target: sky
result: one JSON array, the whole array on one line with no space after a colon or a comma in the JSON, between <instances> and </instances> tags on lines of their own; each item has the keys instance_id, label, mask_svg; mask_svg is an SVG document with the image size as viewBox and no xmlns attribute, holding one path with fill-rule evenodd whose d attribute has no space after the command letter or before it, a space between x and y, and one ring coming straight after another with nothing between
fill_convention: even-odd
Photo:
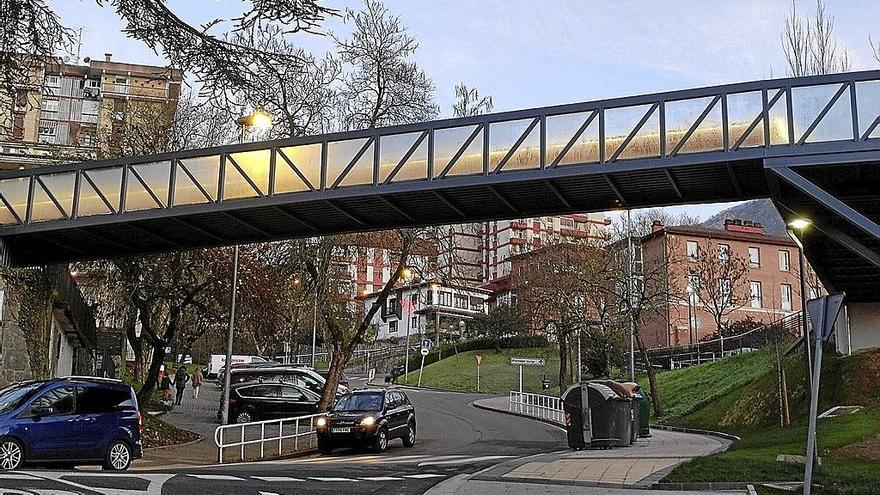
<instances>
[{"instance_id":1,"label":"sky","mask_svg":"<svg viewBox=\"0 0 880 495\"><path fill-rule=\"evenodd\" d=\"M414 59L434 81L442 116L450 116L455 84L462 81L493 97L496 111L509 110L785 76L786 66L779 36L791 5L790 0L669 0L591 1L533 0L385 0L386 5L421 43ZM137 40L128 39L120 30L124 26L110 7L101 7L93 0L48 0L66 25L82 30L81 57L101 58L105 52L112 52L115 60L162 65L167 61ZM855 70L880 68L870 49L869 35L880 42L880 24L866 19L880 19L880 2L873 0L826 0L826 12L835 16L835 32L841 45L846 47ZM166 0L170 8L183 19L197 26L216 18L232 19L246 9L243 0ZM331 48L327 36L304 34L295 38L304 47L318 53ZM693 205L673 208L705 218L729 205ZM326 0L323 4L342 10L361 5L357 0ZM325 23L324 30L345 34L350 28L338 18ZM801 13L814 13L814 0L795 0ZM223 23L211 33L222 34Z\"/></svg>"}]
</instances>

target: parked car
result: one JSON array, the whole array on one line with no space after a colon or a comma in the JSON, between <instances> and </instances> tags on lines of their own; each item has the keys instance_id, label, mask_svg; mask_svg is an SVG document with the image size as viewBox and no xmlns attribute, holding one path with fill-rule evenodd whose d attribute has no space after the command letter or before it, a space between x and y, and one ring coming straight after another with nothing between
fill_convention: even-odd
<instances>
[{"instance_id":1,"label":"parked car","mask_svg":"<svg viewBox=\"0 0 880 495\"><path fill-rule=\"evenodd\" d=\"M398 438L402 439L404 447L412 447L416 440L416 416L415 409L404 392L396 389L366 389L352 392L338 400L333 409L316 420L317 437L319 451L323 454L331 453L334 448L345 446L372 446L378 453L386 450L389 441Z\"/></svg>"},{"instance_id":2,"label":"parked car","mask_svg":"<svg viewBox=\"0 0 880 495\"><path fill-rule=\"evenodd\" d=\"M233 366L230 380L232 384L248 381L281 382L291 383L308 389L317 394L322 394L327 380L315 371L309 368L284 365L276 365L274 366L257 366L238 368ZM341 396L348 392L348 388L340 384L337 388L337 396Z\"/></svg>"},{"instance_id":3,"label":"parked car","mask_svg":"<svg viewBox=\"0 0 880 495\"><path fill-rule=\"evenodd\" d=\"M134 459L140 458L142 454L141 433L143 426L134 390L122 381L91 377L69 377L43 381L31 381L15 384L0 390L0 468L7 470L17 469L27 462L78 464L100 464L109 470L126 470Z\"/></svg>"},{"instance_id":4,"label":"parked car","mask_svg":"<svg viewBox=\"0 0 880 495\"><path fill-rule=\"evenodd\" d=\"M343 372L340 377L339 384L349 389L351 389L350 381L348 376ZM316 370L320 375L326 379L329 373L329 369L320 369Z\"/></svg>"},{"instance_id":5,"label":"parked car","mask_svg":"<svg viewBox=\"0 0 880 495\"><path fill-rule=\"evenodd\" d=\"M225 366L225 354L211 354L210 361L208 367L205 369L204 374L206 378L211 379L216 377L219 378L222 370ZM248 355L233 355L231 358L232 365L240 364L261 363L266 362L266 359L260 356Z\"/></svg>"},{"instance_id":6,"label":"parked car","mask_svg":"<svg viewBox=\"0 0 880 495\"><path fill-rule=\"evenodd\" d=\"M232 386L230 391L229 416L232 421L239 424L268 419L300 416L314 414L320 399L319 395L305 388L286 383L244 382Z\"/></svg>"}]
</instances>

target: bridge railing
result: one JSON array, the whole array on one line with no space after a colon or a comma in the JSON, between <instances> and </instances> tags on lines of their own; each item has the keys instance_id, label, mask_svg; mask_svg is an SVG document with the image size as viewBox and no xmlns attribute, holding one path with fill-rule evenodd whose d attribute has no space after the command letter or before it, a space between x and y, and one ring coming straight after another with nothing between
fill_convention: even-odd
<instances>
[{"instance_id":1,"label":"bridge railing","mask_svg":"<svg viewBox=\"0 0 880 495\"><path fill-rule=\"evenodd\" d=\"M557 397L514 391L511 391L509 398L509 410L515 413L540 419L562 425L564 425L564 416L561 399Z\"/></svg>"},{"instance_id":2,"label":"bridge railing","mask_svg":"<svg viewBox=\"0 0 880 495\"><path fill-rule=\"evenodd\" d=\"M216 209L220 203L233 202L243 208L277 196L307 198L317 192L371 186L386 191L403 190L397 186L475 176L505 176L524 171L540 172L576 166L613 164L636 159L654 159L670 164L689 164L683 156L711 152L729 155L747 149L784 147L788 150L836 142L858 142L880 137L880 71L861 72L761 81L622 98L291 139L60 166L51 169L0 171L0 232L11 232L22 226L89 217L125 215L132 219L150 218L150 213L170 209L186 214Z\"/></svg>"},{"instance_id":3,"label":"bridge railing","mask_svg":"<svg viewBox=\"0 0 880 495\"><path fill-rule=\"evenodd\" d=\"M288 454L317 449L316 419L322 414L310 415L237 424L219 425L215 430L214 440L218 450L218 462L222 463L229 460L224 454L226 449L238 449L238 461L276 457Z\"/></svg>"}]
</instances>

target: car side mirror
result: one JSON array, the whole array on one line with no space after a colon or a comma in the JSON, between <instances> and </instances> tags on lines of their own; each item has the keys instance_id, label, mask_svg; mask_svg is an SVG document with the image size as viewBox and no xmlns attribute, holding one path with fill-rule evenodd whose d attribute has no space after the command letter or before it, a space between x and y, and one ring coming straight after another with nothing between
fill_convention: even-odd
<instances>
[{"instance_id":1,"label":"car side mirror","mask_svg":"<svg viewBox=\"0 0 880 495\"><path fill-rule=\"evenodd\" d=\"M40 417L52 415L54 413L54 409L50 406L38 406L31 409L32 416L36 417Z\"/></svg>"}]
</instances>

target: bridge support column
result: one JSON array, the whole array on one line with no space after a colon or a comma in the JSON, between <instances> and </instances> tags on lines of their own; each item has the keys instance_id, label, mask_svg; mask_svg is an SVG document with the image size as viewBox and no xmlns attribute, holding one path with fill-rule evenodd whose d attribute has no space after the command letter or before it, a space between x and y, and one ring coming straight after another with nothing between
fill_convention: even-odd
<instances>
[{"instance_id":1,"label":"bridge support column","mask_svg":"<svg viewBox=\"0 0 880 495\"><path fill-rule=\"evenodd\" d=\"M846 308L849 325L849 335L847 335L846 327L842 325L838 326L837 335L837 348L839 352L846 354L851 348L852 352L869 348L880 347L880 302L872 302L868 303L847 303Z\"/></svg>"}]
</instances>

